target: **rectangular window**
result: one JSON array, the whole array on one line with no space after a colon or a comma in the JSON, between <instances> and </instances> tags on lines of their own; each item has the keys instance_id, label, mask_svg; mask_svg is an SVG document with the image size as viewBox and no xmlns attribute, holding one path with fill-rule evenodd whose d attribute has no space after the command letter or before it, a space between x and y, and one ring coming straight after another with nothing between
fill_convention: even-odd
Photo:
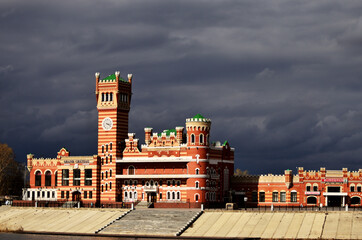
<instances>
[{"instance_id":1,"label":"rectangular window","mask_svg":"<svg viewBox=\"0 0 362 240\"><path fill-rule=\"evenodd\" d=\"M69 191L66 191L66 198L69 199Z\"/></svg>"},{"instance_id":2,"label":"rectangular window","mask_svg":"<svg viewBox=\"0 0 362 240\"><path fill-rule=\"evenodd\" d=\"M50 198L50 192L48 190L47 194L47 198Z\"/></svg>"},{"instance_id":3,"label":"rectangular window","mask_svg":"<svg viewBox=\"0 0 362 240\"><path fill-rule=\"evenodd\" d=\"M43 190L42 192L42 198L46 197L45 196L45 192Z\"/></svg>"},{"instance_id":4,"label":"rectangular window","mask_svg":"<svg viewBox=\"0 0 362 240\"><path fill-rule=\"evenodd\" d=\"M40 191L37 192L37 196L39 199L40 195Z\"/></svg>"},{"instance_id":5,"label":"rectangular window","mask_svg":"<svg viewBox=\"0 0 362 240\"><path fill-rule=\"evenodd\" d=\"M69 186L69 169L63 169L62 172L62 186Z\"/></svg>"},{"instance_id":6,"label":"rectangular window","mask_svg":"<svg viewBox=\"0 0 362 240\"><path fill-rule=\"evenodd\" d=\"M257 192L252 192L252 202L257 202L258 198Z\"/></svg>"},{"instance_id":7,"label":"rectangular window","mask_svg":"<svg viewBox=\"0 0 362 240\"><path fill-rule=\"evenodd\" d=\"M291 192L291 202L297 202L297 192Z\"/></svg>"},{"instance_id":8,"label":"rectangular window","mask_svg":"<svg viewBox=\"0 0 362 240\"><path fill-rule=\"evenodd\" d=\"M81 174L80 169L73 169L73 186L80 186L80 178Z\"/></svg>"},{"instance_id":9,"label":"rectangular window","mask_svg":"<svg viewBox=\"0 0 362 240\"><path fill-rule=\"evenodd\" d=\"M311 186L306 186L306 191L309 192L311 191Z\"/></svg>"},{"instance_id":10,"label":"rectangular window","mask_svg":"<svg viewBox=\"0 0 362 240\"><path fill-rule=\"evenodd\" d=\"M92 199L92 191L89 191L89 198Z\"/></svg>"},{"instance_id":11,"label":"rectangular window","mask_svg":"<svg viewBox=\"0 0 362 240\"><path fill-rule=\"evenodd\" d=\"M286 192L281 192L280 195L280 202L286 202Z\"/></svg>"},{"instance_id":12,"label":"rectangular window","mask_svg":"<svg viewBox=\"0 0 362 240\"><path fill-rule=\"evenodd\" d=\"M278 202L278 192L273 192L272 195L272 201L274 202Z\"/></svg>"},{"instance_id":13,"label":"rectangular window","mask_svg":"<svg viewBox=\"0 0 362 240\"><path fill-rule=\"evenodd\" d=\"M84 197L86 200L87 196L87 191L84 191Z\"/></svg>"},{"instance_id":14,"label":"rectangular window","mask_svg":"<svg viewBox=\"0 0 362 240\"><path fill-rule=\"evenodd\" d=\"M259 192L259 202L265 202L265 192Z\"/></svg>"},{"instance_id":15,"label":"rectangular window","mask_svg":"<svg viewBox=\"0 0 362 240\"><path fill-rule=\"evenodd\" d=\"M92 184L92 169L85 169L85 186L91 186Z\"/></svg>"},{"instance_id":16,"label":"rectangular window","mask_svg":"<svg viewBox=\"0 0 362 240\"><path fill-rule=\"evenodd\" d=\"M61 191L61 198L64 198L64 191Z\"/></svg>"}]
</instances>

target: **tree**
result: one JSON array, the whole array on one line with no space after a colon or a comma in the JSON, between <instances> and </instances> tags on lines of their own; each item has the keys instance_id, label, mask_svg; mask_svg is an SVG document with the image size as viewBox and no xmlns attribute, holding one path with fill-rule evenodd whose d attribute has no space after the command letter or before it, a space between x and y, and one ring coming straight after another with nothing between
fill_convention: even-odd
<instances>
[{"instance_id":1,"label":"tree","mask_svg":"<svg viewBox=\"0 0 362 240\"><path fill-rule=\"evenodd\" d=\"M0 195L16 195L20 196L21 195L23 175L23 170L20 164L15 161L15 155L12 149L6 144L0 143Z\"/></svg>"},{"instance_id":2,"label":"tree","mask_svg":"<svg viewBox=\"0 0 362 240\"><path fill-rule=\"evenodd\" d=\"M244 170L244 171L238 168L237 168L234 173L235 176L245 176L249 175L248 170Z\"/></svg>"}]
</instances>

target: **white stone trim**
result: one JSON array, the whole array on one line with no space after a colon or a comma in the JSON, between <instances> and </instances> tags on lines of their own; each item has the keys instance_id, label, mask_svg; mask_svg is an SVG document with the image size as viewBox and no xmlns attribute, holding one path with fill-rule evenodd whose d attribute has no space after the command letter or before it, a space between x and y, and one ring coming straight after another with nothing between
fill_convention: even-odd
<instances>
[{"instance_id":1,"label":"white stone trim","mask_svg":"<svg viewBox=\"0 0 362 240\"><path fill-rule=\"evenodd\" d=\"M119 179L127 179L144 178L148 178L146 179L153 178L208 178L209 176L205 174L198 174L200 175L192 174L181 174L177 175L171 174L163 174L155 175L152 174L148 175L116 175L116 178Z\"/></svg>"}]
</instances>

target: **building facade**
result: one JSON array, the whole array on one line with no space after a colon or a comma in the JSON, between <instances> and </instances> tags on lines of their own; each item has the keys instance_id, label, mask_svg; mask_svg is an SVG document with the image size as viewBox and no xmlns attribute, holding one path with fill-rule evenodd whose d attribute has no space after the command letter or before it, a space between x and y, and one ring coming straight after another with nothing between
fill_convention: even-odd
<instances>
[{"instance_id":1,"label":"building facade","mask_svg":"<svg viewBox=\"0 0 362 240\"><path fill-rule=\"evenodd\" d=\"M300 166L297 174L293 175L292 170L285 170L284 175L275 175L271 174L256 176L233 176L232 181L233 195L234 201L239 203L242 206L291 206L298 207L303 206L334 207L355 206L361 206L362 188L362 169L355 171L350 171L346 168L339 170L327 170L321 167L319 171L306 171Z\"/></svg>"},{"instance_id":2,"label":"building facade","mask_svg":"<svg viewBox=\"0 0 362 240\"><path fill-rule=\"evenodd\" d=\"M211 126L211 120L206 118L199 114L191 118L186 119L186 126L165 130L160 133L154 133L152 128L145 128L145 143L141 145L133 133L128 133L128 123L132 92L132 74L128 74L128 80L121 79L119 71L115 73L103 79L96 72L96 96L98 115L98 147L96 155L88 156L72 156L64 147L60 150L55 158L34 158L34 154L28 154L27 159L28 168L30 172L30 188L24 190L23 199L37 201L79 201L96 204L120 202L132 202L141 201L165 203L192 203L223 202L230 194L230 182L234 169L234 151L226 140L222 145L220 142L210 143L209 139Z\"/></svg>"}]
</instances>

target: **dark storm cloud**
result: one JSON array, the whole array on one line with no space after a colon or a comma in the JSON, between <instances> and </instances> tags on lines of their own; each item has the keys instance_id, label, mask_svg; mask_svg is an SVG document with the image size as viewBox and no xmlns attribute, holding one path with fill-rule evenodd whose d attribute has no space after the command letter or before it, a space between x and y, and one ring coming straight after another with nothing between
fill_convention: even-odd
<instances>
[{"instance_id":1,"label":"dark storm cloud","mask_svg":"<svg viewBox=\"0 0 362 240\"><path fill-rule=\"evenodd\" d=\"M19 161L25 161L25 153L34 153L38 156L53 157L62 146L66 147L74 154L96 154L97 134L97 113L94 93L95 85L94 73L100 71L102 78L120 69L123 78L129 73L134 73L132 107L130 115L130 132L136 132L143 143L143 128L149 126L158 131L184 124L186 118L200 113L212 119L212 140L228 141L236 150L236 167L246 169L253 173L281 172L287 168L294 169L298 166L314 169L324 166L330 169L345 167L352 169L361 168L362 160L362 80L362 5L360 1L184 1L180 2L160 1L145 2L125 1L2 1L0 7L0 140L13 147Z\"/></svg>"}]
</instances>

